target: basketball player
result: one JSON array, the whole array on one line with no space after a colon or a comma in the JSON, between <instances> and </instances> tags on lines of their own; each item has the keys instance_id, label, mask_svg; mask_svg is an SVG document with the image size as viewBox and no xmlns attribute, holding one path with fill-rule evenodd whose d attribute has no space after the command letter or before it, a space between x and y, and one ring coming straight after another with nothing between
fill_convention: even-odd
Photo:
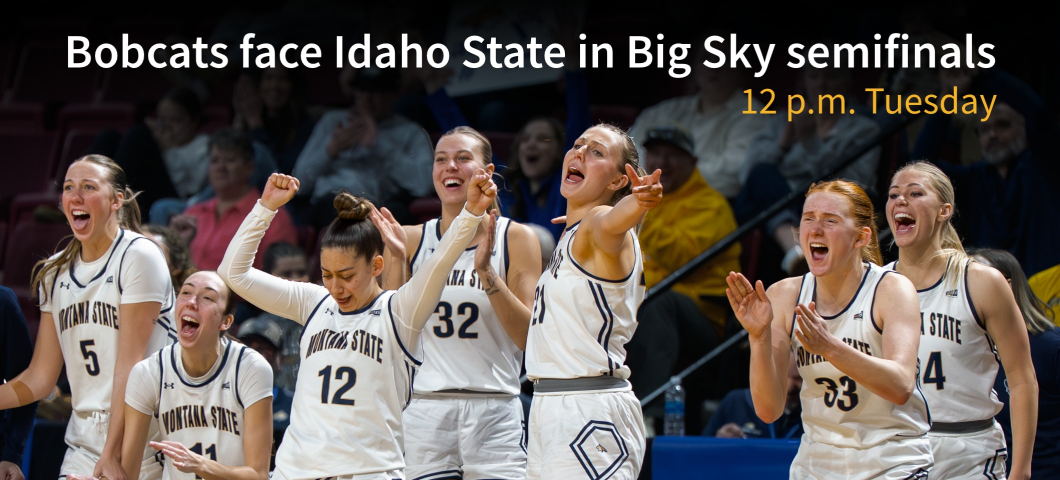
<instances>
[{"instance_id":1,"label":"basketball player","mask_svg":"<svg viewBox=\"0 0 1060 480\"><path fill-rule=\"evenodd\" d=\"M221 336L232 325L235 303L223 281L214 272L202 271L191 275L182 286L176 300L175 315L179 323L179 344L167 347L136 365L131 372L126 397L126 424L122 458L126 460L145 447L150 423L157 422L162 440L149 444L166 455L163 479L207 479L264 480L268 475L272 442L272 401L273 373L269 362L252 349ZM136 461L123 460L124 469L131 476L140 468Z\"/></svg>"},{"instance_id":2,"label":"basketball player","mask_svg":"<svg viewBox=\"0 0 1060 480\"><path fill-rule=\"evenodd\" d=\"M636 330L636 313L644 296L642 255L635 230L648 210L657 206L663 195L658 171L643 177L635 145L624 131L605 123L586 130L564 157L561 192L568 202L566 216L555 221L568 223L547 266L537 283L526 352L527 376L536 383L530 419L527 476L532 479L589 478L637 479L645 450L644 424L640 406L629 385L630 369L624 365L626 344Z\"/></svg>"},{"instance_id":3,"label":"basketball player","mask_svg":"<svg viewBox=\"0 0 1060 480\"><path fill-rule=\"evenodd\" d=\"M292 408L291 423L277 453L273 480L335 477L342 479L404 479L401 412L411 399L413 378L421 363L420 332L437 306L450 271L474 234L486 210L496 196L496 187L481 168L469 179L468 202L447 231L434 254L399 291L384 291L376 281L384 267L384 241L387 246L387 262L404 263L401 227L385 209L381 213L364 200L343 192L333 201L339 215L324 232L321 242L321 269L325 287L281 279L252 268L255 251L276 210L290 200L298 189L298 179L274 173L259 201L237 232L221 265L220 274L233 291L266 311L305 324L300 344L301 361Z\"/></svg>"},{"instance_id":4,"label":"basketball player","mask_svg":"<svg viewBox=\"0 0 1060 480\"><path fill-rule=\"evenodd\" d=\"M541 271L539 240L530 228L497 216L494 208L489 221L480 225L471 241L472 248L463 251L450 274L437 307L421 338L424 362L415 379L413 400L404 412L406 473L409 478L524 479L526 474L526 453L523 438L523 407L519 398L522 361L533 298L533 285ZM488 140L473 128L459 127L443 135L436 146L433 172L434 186L442 205L442 217L420 225L403 227L409 244L419 246L407 252L412 272L416 274L437 249L441 239L467 201L468 184L478 168L493 175L492 152Z\"/></svg>"},{"instance_id":5,"label":"basketball player","mask_svg":"<svg viewBox=\"0 0 1060 480\"><path fill-rule=\"evenodd\" d=\"M771 423L783 413L786 395L786 374L792 351L803 382L801 397L805 432L789 473L791 479L925 479L934 461L926 435L930 421L926 403L918 388L916 348L919 340L919 324L915 290L908 280L880 267L880 253L871 201L860 187L844 180L814 184L807 193L799 228L799 241L807 256L809 274L779 281L766 292L760 280L754 286L740 273L731 273L727 279L730 304L749 335L751 348L750 383L755 411L764 422Z\"/></svg>"},{"instance_id":6,"label":"basketball player","mask_svg":"<svg viewBox=\"0 0 1060 480\"><path fill-rule=\"evenodd\" d=\"M68 169L63 186L61 206L74 236L62 252L38 263L33 283L41 302L41 319L35 352L29 367L15 380L0 387L0 411L41 399L50 394L64 365L71 389L73 412L64 437L68 447L59 475L79 474L118 480L126 478L119 460L122 449L125 389L129 373L135 364L167 343L168 333L172 333L171 313L172 289L165 259L157 244L139 234L140 211L120 167L107 157L91 155L76 160ZM162 466L154 460L154 449L143 450L140 479L160 479Z\"/></svg>"},{"instance_id":7,"label":"basketball player","mask_svg":"<svg viewBox=\"0 0 1060 480\"><path fill-rule=\"evenodd\" d=\"M1028 337L1019 308L1003 275L993 268L970 262L950 221L955 210L953 188L948 176L928 162L915 162L900 169L893 178L886 208L887 220L899 249L899 261L888 266L912 281L918 291L922 321L919 355L923 389L931 409L932 424L929 436L936 462L931 476L945 479L1004 478L1007 452L1002 427L993 419L1003 406L992 389L998 370L998 358L1005 368L1011 397L1013 453L1011 478L1029 478L1037 418L1037 384L1030 354Z\"/></svg>"}]
</instances>

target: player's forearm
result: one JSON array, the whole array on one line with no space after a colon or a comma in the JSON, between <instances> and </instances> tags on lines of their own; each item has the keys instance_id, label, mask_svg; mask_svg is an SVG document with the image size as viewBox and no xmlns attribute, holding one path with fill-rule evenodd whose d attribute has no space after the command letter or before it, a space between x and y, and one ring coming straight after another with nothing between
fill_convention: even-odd
<instances>
[{"instance_id":1,"label":"player's forearm","mask_svg":"<svg viewBox=\"0 0 1060 480\"><path fill-rule=\"evenodd\" d=\"M619 240L622 240L629 230L637 226L643 219L648 210L641 206L637 200L633 195L628 195L617 203L614 207L602 214L598 225L599 232L604 235L615 237Z\"/></svg>"},{"instance_id":2,"label":"player's forearm","mask_svg":"<svg viewBox=\"0 0 1060 480\"><path fill-rule=\"evenodd\" d=\"M750 362L750 386L754 408L756 413L763 422L771 423L777 420L783 412L786 392L777 373L773 352L771 333L767 333L760 338L750 338L751 357Z\"/></svg>"},{"instance_id":3,"label":"player's forearm","mask_svg":"<svg viewBox=\"0 0 1060 480\"><path fill-rule=\"evenodd\" d=\"M465 208L455 219L450 227L443 236L436 252L430 256L409 282L398 290L393 304L397 318L416 332L420 331L426 323L437 306L445 285L445 279L470 241L483 217L474 215Z\"/></svg>"},{"instance_id":4,"label":"player's forearm","mask_svg":"<svg viewBox=\"0 0 1060 480\"><path fill-rule=\"evenodd\" d=\"M208 459L204 459L202 466L194 472L199 476L206 480L266 480L268 477L267 469L259 469L249 466L230 466L224 465L216 461Z\"/></svg>"},{"instance_id":5,"label":"player's forearm","mask_svg":"<svg viewBox=\"0 0 1060 480\"><path fill-rule=\"evenodd\" d=\"M406 257L404 252L394 252L386 247L385 252L384 270L382 276L382 288L385 290L396 290L407 282L407 269L405 261Z\"/></svg>"},{"instance_id":6,"label":"player's forearm","mask_svg":"<svg viewBox=\"0 0 1060 480\"><path fill-rule=\"evenodd\" d=\"M859 385L863 386L873 393L897 405L903 405L907 402L915 387L916 381L915 370L904 368L899 362L868 355L857 350L838 339L834 339L835 345L823 355L830 363Z\"/></svg>"},{"instance_id":7,"label":"player's forearm","mask_svg":"<svg viewBox=\"0 0 1060 480\"><path fill-rule=\"evenodd\" d=\"M55 386L55 380L49 385L46 380L32 374L26 374L31 371L28 370L13 381L0 385L0 411L11 409L27 405L47 397L51 393ZM15 381L21 382L22 387L16 387ZM16 389L17 388L22 391L21 396Z\"/></svg>"},{"instance_id":8,"label":"player's forearm","mask_svg":"<svg viewBox=\"0 0 1060 480\"><path fill-rule=\"evenodd\" d=\"M1031 473L1031 462L1036 432L1038 405L1038 390L1036 382L1024 382L1016 384L1009 383L1010 397L1010 412L1012 431L1012 471L1008 478L1014 479L1029 478Z\"/></svg>"},{"instance_id":9,"label":"player's forearm","mask_svg":"<svg viewBox=\"0 0 1060 480\"><path fill-rule=\"evenodd\" d=\"M487 271L477 271L478 276L488 296L491 306L496 313L499 321L507 334L520 350L525 350L530 320L531 311L508 287L506 283L496 273L491 265Z\"/></svg>"}]
</instances>

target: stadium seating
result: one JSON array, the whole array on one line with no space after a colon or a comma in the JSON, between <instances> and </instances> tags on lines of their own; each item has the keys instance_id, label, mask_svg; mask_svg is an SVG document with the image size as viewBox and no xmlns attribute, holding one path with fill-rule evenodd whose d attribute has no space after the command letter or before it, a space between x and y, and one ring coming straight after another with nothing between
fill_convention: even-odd
<instances>
[{"instance_id":1,"label":"stadium seating","mask_svg":"<svg viewBox=\"0 0 1060 480\"><path fill-rule=\"evenodd\" d=\"M67 45L63 42L28 42L22 49L9 93L8 101L55 102L92 101L96 99L102 69L93 65L82 68L67 68Z\"/></svg>"},{"instance_id":2,"label":"stadium seating","mask_svg":"<svg viewBox=\"0 0 1060 480\"><path fill-rule=\"evenodd\" d=\"M6 183L4 190L0 197L5 198L13 197L21 193L32 192L43 189L50 178L51 173L51 160L56 136L54 133L28 130L2 130L0 134L0 145L4 145L3 153L5 169L5 176L19 180Z\"/></svg>"},{"instance_id":3,"label":"stadium seating","mask_svg":"<svg viewBox=\"0 0 1060 480\"><path fill-rule=\"evenodd\" d=\"M45 126L45 110L44 105L37 103L11 103L9 104L0 104L0 129L14 129L43 131Z\"/></svg>"}]
</instances>

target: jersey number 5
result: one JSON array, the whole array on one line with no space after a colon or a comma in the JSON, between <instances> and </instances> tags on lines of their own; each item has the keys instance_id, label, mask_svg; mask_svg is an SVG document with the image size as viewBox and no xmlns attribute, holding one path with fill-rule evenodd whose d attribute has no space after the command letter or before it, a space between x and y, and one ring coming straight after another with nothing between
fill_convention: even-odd
<instances>
[{"instance_id":1,"label":"jersey number 5","mask_svg":"<svg viewBox=\"0 0 1060 480\"><path fill-rule=\"evenodd\" d=\"M91 376L95 376L99 375L100 371L98 360L98 358L95 352L89 350L87 347L94 346L94 340L84 340L80 341L80 349L83 355L84 359L90 361L86 366L87 373Z\"/></svg>"},{"instance_id":2,"label":"jersey number 5","mask_svg":"<svg viewBox=\"0 0 1060 480\"><path fill-rule=\"evenodd\" d=\"M848 412L854 409L858 403L858 396L856 392L856 384L849 376L844 376L839 379L844 389L843 394L848 400L839 398L839 386L830 378L825 377L816 379L817 384L825 386L826 390L823 400L826 406L830 408L836 406L844 412Z\"/></svg>"},{"instance_id":3,"label":"jersey number 5","mask_svg":"<svg viewBox=\"0 0 1060 480\"><path fill-rule=\"evenodd\" d=\"M356 384L356 371L352 368L348 366L342 366L335 370L335 380L346 379L345 383L335 391L333 396L330 396L330 403L337 405L346 405L351 406L355 405L355 400L345 398L342 396ZM321 401L324 405L329 403L330 384L333 366L329 365L318 372L318 376L322 377Z\"/></svg>"}]
</instances>

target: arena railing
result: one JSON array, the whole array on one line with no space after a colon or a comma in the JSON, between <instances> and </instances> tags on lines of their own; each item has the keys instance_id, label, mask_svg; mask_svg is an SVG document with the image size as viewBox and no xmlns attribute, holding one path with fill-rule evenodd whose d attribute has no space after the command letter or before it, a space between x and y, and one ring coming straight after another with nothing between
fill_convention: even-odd
<instances>
[{"instance_id":1,"label":"arena railing","mask_svg":"<svg viewBox=\"0 0 1060 480\"><path fill-rule=\"evenodd\" d=\"M880 132L860 145L856 151L845 158L830 165L825 172L814 180L806 183L740 226L734 231L676 270L646 292L644 303L648 302L672 287L715 257L729 248L754 229L758 228L797 199L802 197L813 183L833 177L840 171L899 132L913 121L918 116L904 114L878 117L877 121L882 119ZM641 405L645 406L666 391L671 386L674 377L680 381L726 351L739 343L748 333L741 328L739 332L731 336L715 348L641 400Z\"/></svg>"}]
</instances>

